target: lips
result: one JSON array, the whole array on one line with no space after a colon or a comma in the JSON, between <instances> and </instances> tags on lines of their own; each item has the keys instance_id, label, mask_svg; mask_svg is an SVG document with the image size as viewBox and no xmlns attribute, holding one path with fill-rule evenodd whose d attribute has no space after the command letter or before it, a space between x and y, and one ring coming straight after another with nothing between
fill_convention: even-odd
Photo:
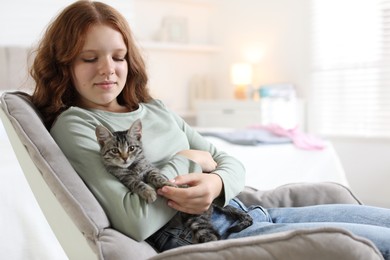
<instances>
[{"instance_id":1,"label":"lips","mask_svg":"<svg viewBox=\"0 0 390 260\"><path fill-rule=\"evenodd\" d=\"M99 82L94 84L94 85L99 87L103 89L109 89L117 84L115 83L117 82L109 81L102 81L104 82Z\"/></svg>"}]
</instances>

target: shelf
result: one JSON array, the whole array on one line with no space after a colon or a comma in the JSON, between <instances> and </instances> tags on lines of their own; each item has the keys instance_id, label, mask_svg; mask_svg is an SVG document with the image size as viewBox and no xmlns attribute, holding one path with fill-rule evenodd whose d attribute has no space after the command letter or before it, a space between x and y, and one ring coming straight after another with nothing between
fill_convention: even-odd
<instances>
[{"instance_id":1,"label":"shelf","mask_svg":"<svg viewBox=\"0 0 390 260\"><path fill-rule=\"evenodd\" d=\"M170 2L177 3L190 4L201 5L212 6L214 4L215 0L147 0L153 2ZM141 0L138 0L138 1L142 1ZM143 1L145 1L146 0L142 0Z\"/></svg>"},{"instance_id":2,"label":"shelf","mask_svg":"<svg viewBox=\"0 0 390 260\"><path fill-rule=\"evenodd\" d=\"M193 52L216 52L221 51L219 47L215 45L201 44L191 44L163 42L149 41L141 41L139 44L141 48L148 50L165 51L172 51Z\"/></svg>"}]
</instances>

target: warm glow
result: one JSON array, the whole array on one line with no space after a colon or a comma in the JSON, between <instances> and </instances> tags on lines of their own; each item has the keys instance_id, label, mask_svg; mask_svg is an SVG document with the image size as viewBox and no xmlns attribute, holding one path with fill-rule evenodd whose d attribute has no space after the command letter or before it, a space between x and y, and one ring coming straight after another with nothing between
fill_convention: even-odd
<instances>
[{"instance_id":1,"label":"warm glow","mask_svg":"<svg viewBox=\"0 0 390 260\"><path fill-rule=\"evenodd\" d=\"M252 64L258 64L262 59L264 55L264 48L258 47L259 46L256 46L252 47L246 47L243 52L244 60Z\"/></svg>"},{"instance_id":2,"label":"warm glow","mask_svg":"<svg viewBox=\"0 0 390 260\"><path fill-rule=\"evenodd\" d=\"M232 65L231 70L231 81L234 86L235 86L234 93L235 98L240 99L246 99L248 96L248 86L252 83L252 79L253 69L251 64L247 63L237 63Z\"/></svg>"},{"instance_id":3,"label":"warm glow","mask_svg":"<svg viewBox=\"0 0 390 260\"><path fill-rule=\"evenodd\" d=\"M252 76L253 72L252 65L248 63L237 63L232 65L231 70L231 81L233 85L243 86L244 85L250 85L252 82Z\"/></svg>"}]
</instances>

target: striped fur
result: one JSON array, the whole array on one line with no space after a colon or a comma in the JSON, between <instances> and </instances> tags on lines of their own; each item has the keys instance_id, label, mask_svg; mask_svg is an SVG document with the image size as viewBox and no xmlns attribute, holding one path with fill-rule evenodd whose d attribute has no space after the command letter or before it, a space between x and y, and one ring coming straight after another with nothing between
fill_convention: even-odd
<instances>
[{"instance_id":1,"label":"striped fur","mask_svg":"<svg viewBox=\"0 0 390 260\"><path fill-rule=\"evenodd\" d=\"M136 120L128 130L122 131L111 132L102 125L96 127L96 136L101 148L100 152L103 162L109 173L116 177L132 192L138 195L148 203L154 202L157 198L156 189L160 188L166 185L177 187L173 184L155 167L145 158L143 151L141 138L142 134L142 125L140 120ZM219 240L220 236L213 227L210 220L213 210L219 210L236 220L238 223L230 228L227 232L239 232L252 224L252 218L245 212L230 206L223 207L219 207L213 204L204 214L198 215L193 215L181 213L184 224L193 232L193 243L200 243Z\"/></svg>"}]
</instances>

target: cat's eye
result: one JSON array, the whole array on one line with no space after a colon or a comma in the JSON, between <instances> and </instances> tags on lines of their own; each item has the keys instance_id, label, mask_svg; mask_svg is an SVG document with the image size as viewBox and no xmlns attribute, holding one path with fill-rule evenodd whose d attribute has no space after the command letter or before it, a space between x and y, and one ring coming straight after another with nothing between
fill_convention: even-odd
<instances>
[{"instance_id":1,"label":"cat's eye","mask_svg":"<svg viewBox=\"0 0 390 260\"><path fill-rule=\"evenodd\" d=\"M135 146L129 146L128 148L128 152L129 151L131 152L135 150Z\"/></svg>"},{"instance_id":2,"label":"cat's eye","mask_svg":"<svg viewBox=\"0 0 390 260\"><path fill-rule=\"evenodd\" d=\"M112 151L110 152L117 154L119 153L119 149L115 148L114 148L110 150Z\"/></svg>"}]
</instances>

